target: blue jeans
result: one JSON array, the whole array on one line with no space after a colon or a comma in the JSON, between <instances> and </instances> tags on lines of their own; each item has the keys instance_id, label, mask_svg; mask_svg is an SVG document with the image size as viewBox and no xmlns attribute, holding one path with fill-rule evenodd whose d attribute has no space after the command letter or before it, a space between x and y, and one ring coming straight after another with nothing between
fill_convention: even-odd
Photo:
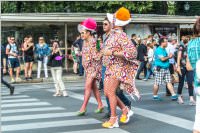
<instances>
[{"instance_id":1,"label":"blue jeans","mask_svg":"<svg viewBox=\"0 0 200 133\"><path fill-rule=\"evenodd\" d=\"M101 87L104 88L104 81L106 68L105 66L102 66L102 78ZM108 97L106 97L106 101L108 110L108 113L111 114L110 106Z\"/></svg>"},{"instance_id":2,"label":"blue jeans","mask_svg":"<svg viewBox=\"0 0 200 133\"><path fill-rule=\"evenodd\" d=\"M82 56L79 56L79 75L83 75L84 73L84 69L82 63Z\"/></svg>"},{"instance_id":3,"label":"blue jeans","mask_svg":"<svg viewBox=\"0 0 200 133\"><path fill-rule=\"evenodd\" d=\"M124 94L122 89L121 91L119 87L116 92L116 94L119 98L125 105L126 106L130 107L131 106L131 102ZM104 66L102 66L102 82L103 80L102 84L104 87L104 82L106 67ZM108 106L108 113L111 114L110 105L108 97L106 97L106 101Z\"/></svg>"},{"instance_id":4,"label":"blue jeans","mask_svg":"<svg viewBox=\"0 0 200 133\"><path fill-rule=\"evenodd\" d=\"M151 74L152 76L154 67L153 63L152 63L150 68L148 70L147 68L147 73L145 79L147 79L148 80Z\"/></svg>"},{"instance_id":5,"label":"blue jeans","mask_svg":"<svg viewBox=\"0 0 200 133\"><path fill-rule=\"evenodd\" d=\"M146 77L147 71L146 64L147 62L146 61L142 61L140 64L139 68L137 72L136 79L140 78L140 74L144 69L144 77Z\"/></svg>"}]
</instances>

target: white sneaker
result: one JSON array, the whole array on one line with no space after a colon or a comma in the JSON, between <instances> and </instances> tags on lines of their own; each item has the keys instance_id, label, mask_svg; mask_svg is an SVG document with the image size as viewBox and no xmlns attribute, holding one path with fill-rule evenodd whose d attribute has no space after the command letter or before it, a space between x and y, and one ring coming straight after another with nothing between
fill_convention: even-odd
<instances>
[{"instance_id":1,"label":"white sneaker","mask_svg":"<svg viewBox=\"0 0 200 133\"><path fill-rule=\"evenodd\" d=\"M15 81L15 79L13 78L11 78L11 83L14 83Z\"/></svg>"},{"instance_id":2,"label":"white sneaker","mask_svg":"<svg viewBox=\"0 0 200 133\"><path fill-rule=\"evenodd\" d=\"M63 96L66 97L68 96L66 89L64 92L63 90Z\"/></svg>"},{"instance_id":3,"label":"white sneaker","mask_svg":"<svg viewBox=\"0 0 200 133\"><path fill-rule=\"evenodd\" d=\"M21 82L22 80L19 76L17 79L16 77L16 82Z\"/></svg>"}]
</instances>

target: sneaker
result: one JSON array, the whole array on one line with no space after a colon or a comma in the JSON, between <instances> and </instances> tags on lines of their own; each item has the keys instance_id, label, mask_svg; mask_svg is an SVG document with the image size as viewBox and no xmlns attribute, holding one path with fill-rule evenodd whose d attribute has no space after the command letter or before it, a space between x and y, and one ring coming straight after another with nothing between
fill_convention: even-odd
<instances>
[{"instance_id":1,"label":"sneaker","mask_svg":"<svg viewBox=\"0 0 200 133\"><path fill-rule=\"evenodd\" d=\"M195 101L191 101L190 100L189 105L194 106L196 105L196 102Z\"/></svg>"},{"instance_id":2,"label":"sneaker","mask_svg":"<svg viewBox=\"0 0 200 133\"><path fill-rule=\"evenodd\" d=\"M62 94L64 97L68 97L68 94L66 90L65 91L64 90Z\"/></svg>"},{"instance_id":3,"label":"sneaker","mask_svg":"<svg viewBox=\"0 0 200 133\"><path fill-rule=\"evenodd\" d=\"M149 79L144 78L146 79L143 79L143 81L147 81Z\"/></svg>"},{"instance_id":4,"label":"sneaker","mask_svg":"<svg viewBox=\"0 0 200 133\"><path fill-rule=\"evenodd\" d=\"M162 99L158 96L153 96L153 100L158 101L162 101Z\"/></svg>"},{"instance_id":5,"label":"sneaker","mask_svg":"<svg viewBox=\"0 0 200 133\"><path fill-rule=\"evenodd\" d=\"M184 104L184 102L182 98L182 96L178 97L178 101L177 99L178 104Z\"/></svg>"},{"instance_id":6,"label":"sneaker","mask_svg":"<svg viewBox=\"0 0 200 133\"><path fill-rule=\"evenodd\" d=\"M11 78L11 83L14 83L15 81L15 79L13 78Z\"/></svg>"},{"instance_id":7,"label":"sneaker","mask_svg":"<svg viewBox=\"0 0 200 133\"><path fill-rule=\"evenodd\" d=\"M174 101L176 101L178 98L178 96L176 95L172 96L171 95L171 100Z\"/></svg>"},{"instance_id":8,"label":"sneaker","mask_svg":"<svg viewBox=\"0 0 200 133\"><path fill-rule=\"evenodd\" d=\"M16 82L21 82L22 80L22 79L18 77L17 79L16 77Z\"/></svg>"},{"instance_id":9,"label":"sneaker","mask_svg":"<svg viewBox=\"0 0 200 133\"><path fill-rule=\"evenodd\" d=\"M11 86L10 89L10 95L13 95L14 93L14 91L15 87L13 86Z\"/></svg>"}]
</instances>

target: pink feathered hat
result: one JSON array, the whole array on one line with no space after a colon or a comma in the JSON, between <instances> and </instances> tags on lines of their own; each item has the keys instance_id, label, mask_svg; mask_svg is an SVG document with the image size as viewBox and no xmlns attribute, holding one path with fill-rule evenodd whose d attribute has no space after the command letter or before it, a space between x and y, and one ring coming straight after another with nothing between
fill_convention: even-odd
<instances>
[{"instance_id":1,"label":"pink feathered hat","mask_svg":"<svg viewBox=\"0 0 200 133\"><path fill-rule=\"evenodd\" d=\"M97 27L97 25L96 21L92 18L87 18L87 19L81 22L78 26L78 31L81 32L83 30L89 30L93 32L95 32L95 31Z\"/></svg>"}]
</instances>

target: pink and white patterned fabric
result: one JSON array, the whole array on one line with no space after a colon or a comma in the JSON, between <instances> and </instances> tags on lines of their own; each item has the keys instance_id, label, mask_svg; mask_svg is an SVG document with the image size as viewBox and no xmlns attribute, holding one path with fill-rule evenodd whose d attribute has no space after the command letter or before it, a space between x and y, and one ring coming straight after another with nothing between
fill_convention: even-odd
<instances>
[{"instance_id":1,"label":"pink and white patterned fabric","mask_svg":"<svg viewBox=\"0 0 200 133\"><path fill-rule=\"evenodd\" d=\"M133 45L131 41L126 34L126 33L120 30L116 29L114 29L111 33L109 38L107 40L105 45L105 49L109 49L113 51L117 51L119 52L123 51L124 58L120 58L115 56L104 56L103 59L103 63L106 67L105 78L105 80L112 78L118 79L120 82L121 89L125 89L129 95L130 94L133 98L134 95L140 98L139 92L136 87L135 84L135 77L138 67L139 63L137 59L137 50L135 46Z\"/></svg>"},{"instance_id":2,"label":"pink and white patterned fabric","mask_svg":"<svg viewBox=\"0 0 200 133\"><path fill-rule=\"evenodd\" d=\"M86 77L89 77L94 78L98 80L102 79L101 78L102 62L102 58L100 56L100 52L97 51L96 46L96 40L93 38L88 41L89 42L84 41L82 51L82 63L84 68L86 72Z\"/></svg>"}]
</instances>

